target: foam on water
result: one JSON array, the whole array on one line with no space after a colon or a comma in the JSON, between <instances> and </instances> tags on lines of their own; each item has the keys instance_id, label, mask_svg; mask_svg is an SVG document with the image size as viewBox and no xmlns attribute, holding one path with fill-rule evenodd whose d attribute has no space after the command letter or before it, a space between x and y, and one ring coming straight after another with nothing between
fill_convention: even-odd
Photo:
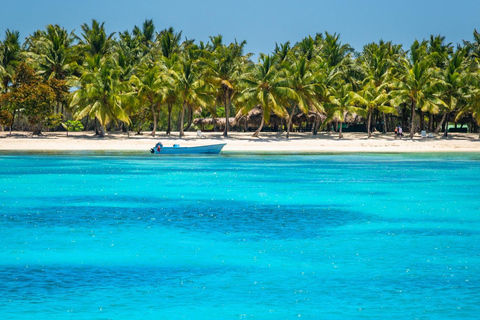
<instances>
[{"instance_id":1,"label":"foam on water","mask_svg":"<svg viewBox=\"0 0 480 320\"><path fill-rule=\"evenodd\" d=\"M300 317L309 319L368 319L373 318L464 319L477 317L480 312L480 155L355 155L156 157L132 155L44 155L2 154L0 159L0 314L2 319L290 319Z\"/></svg>"}]
</instances>

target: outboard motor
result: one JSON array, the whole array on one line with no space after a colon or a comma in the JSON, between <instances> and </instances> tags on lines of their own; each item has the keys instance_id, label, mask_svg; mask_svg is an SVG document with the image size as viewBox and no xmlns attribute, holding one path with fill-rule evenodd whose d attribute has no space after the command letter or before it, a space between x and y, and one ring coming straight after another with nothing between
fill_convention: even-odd
<instances>
[{"instance_id":1,"label":"outboard motor","mask_svg":"<svg viewBox=\"0 0 480 320\"><path fill-rule=\"evenodd\" d=\"M160 142L158 142L155 146L155 147L150 149L150 151L152 154L156 152L155 151L161 152L160 151L163 146L164 145Z\"/></svg>"}]
</instances>

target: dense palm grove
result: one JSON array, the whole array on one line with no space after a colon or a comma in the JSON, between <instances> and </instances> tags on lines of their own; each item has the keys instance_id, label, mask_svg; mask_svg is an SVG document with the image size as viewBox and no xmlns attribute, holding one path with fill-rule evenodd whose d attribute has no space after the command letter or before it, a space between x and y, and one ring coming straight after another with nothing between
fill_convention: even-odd
<instances>
[{"instance_id":1,"label":"dense palm grove","mask_svg":"<svg viewBox=\"0 0 480 320\"><path fill-rule=\"evenodd\" d=\"M362 52L356 52L347 44L342 44L338 35L327 33L307 37L296 43L277 44L271 54L260 54L256 64L245 51L245 42L224 43L221 36L212 37L205 43L182 38L182 33L169 29L156 31L152 20L146 20L141 27L115 34L107 34L103 24L94 20L89 24L82 24L80 34L71 33L57 25L49 25L31 35L21 44L19 32L7 30L0 44L0 127L5 130L31 130L38 135L44 130L94 130L102 137L107 130L151 131L152 135L162 129L168 134L175 130L182 136L190 129L223 130L226 137L229 130L252 131L255 137L263 130L285 131L288 139L291 130L311 131L315 135L319 130L338 131L341 138L344 130L364 130L370 138L372 130L387 132L399 124L412 136L420 130L448 134L449 124L477 133L480 120L480 34L474 31L473 39L455 47L445 42L443 36L431 36L429 40L416 41L408 48L382 41L365 45Z\"/></svg>"}]
</instances>

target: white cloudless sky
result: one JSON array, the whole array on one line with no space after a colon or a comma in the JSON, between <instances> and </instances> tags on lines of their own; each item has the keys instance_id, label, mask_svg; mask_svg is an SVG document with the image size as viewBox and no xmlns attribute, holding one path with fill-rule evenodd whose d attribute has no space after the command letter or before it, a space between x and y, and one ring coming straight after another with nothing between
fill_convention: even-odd
<instances>
[{"instance_id":1,"label":"white cloudless sky","mask_svg":"<svg viewBox=\"0 0 480 320\"><path fill-rule=\"evenodd\" d=\"M294 43L309 35L313 36L318 32L340 33L342 43L348 43L360 51L365 44L382 39L404 45L407 49L414 40L428 38L432 34L445 36L447 42L460 43L464 40L472 40L472 35L475 28L480 30L480 0L400 0L396 1L384 0L298 0L294 1L280 0L205 0L201 1L189 0L180 1L148 0L86 0L82 1L60 0L0 0L0 40L4 38L5 29L19 30L23 39L36 30L45 28L46 24L57 24L80 35L82 23L90 23L93 18L104 23L108 32L132 30L135 25L141 26L145 19L153 19L157 31L171 26L188 38L206 42L212 35L223 34L225 42L247 40L246 50L255 54L272 52L276 43L288 42Z\"/></svg>"}]
</instances>

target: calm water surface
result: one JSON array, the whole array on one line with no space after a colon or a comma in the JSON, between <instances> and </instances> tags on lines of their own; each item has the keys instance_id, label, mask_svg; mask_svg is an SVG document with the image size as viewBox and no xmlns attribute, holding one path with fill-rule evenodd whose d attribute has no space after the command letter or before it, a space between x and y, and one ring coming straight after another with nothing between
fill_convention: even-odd
<instances>
[{"instance_id":1,"label":"calm water surface","mask_svg":"<svg viewBox=\"0 0 480 320\"><path fill-rule=\"evenodd\" d=\"M140 155L91 154L85 155L44 155L2 154L0 160L0 319L298 319L474 319L480 315L480 155L354 155L155 157Z\"/></svg>"}]
</instances>

